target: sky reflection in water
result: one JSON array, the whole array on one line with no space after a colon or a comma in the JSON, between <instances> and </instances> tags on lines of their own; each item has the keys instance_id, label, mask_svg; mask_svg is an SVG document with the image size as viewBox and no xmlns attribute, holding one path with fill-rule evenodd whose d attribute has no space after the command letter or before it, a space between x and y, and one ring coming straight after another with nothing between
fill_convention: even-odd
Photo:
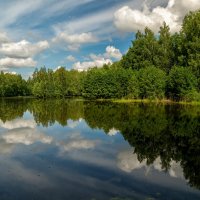
<instances>
[{"instance_id":1,"label":"sky reflection in water","mask_svg":"<svg viewBox=\"0 0 200 200\"><path fill-rule=\"evenodd\" d=\"M195 154L191 154L192 149L199 152L199 138L198 132L187 132L188 125L198 126L199 115L190 108L179 108L168 106L146 106L137 104L129 105L117 105L110 103L92 103L67 100L63 103L58 101L46 101L28 100L20 103L15 101L1 102L0 139L0 199L86 199L90 200L95 199L162 199L200 199L200 193L198 189L198 171L194 171L199 167L199 154ZM168 144L164 147L157 146L158 136L160 141L169 142L162 134L168 133L174 135L175 144ZM184 144L188 150L188 155L181 155ZM175 154L167 156L168 152L170 145ZM193 175L187 174L188 163L192 165L190 170ZM191 155L193 155L193 159L188 159ZM140 138L143 133L144 137Z\"/></svg>"}]
</instances>

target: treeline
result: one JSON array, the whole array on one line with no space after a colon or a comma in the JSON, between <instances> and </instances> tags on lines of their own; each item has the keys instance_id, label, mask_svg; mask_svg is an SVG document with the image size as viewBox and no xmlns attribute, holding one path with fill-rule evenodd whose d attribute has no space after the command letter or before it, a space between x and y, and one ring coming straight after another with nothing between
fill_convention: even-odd
<instances>
[{"instance_id":1,"label":"treeline","mask_svg":"<svg viewBox=\"0 0 200 200\"><path fill-rule=\"evenodd\" d=\"M20 83L17 90L13 89L13 93L6 89L2 90L10 92L2 92L0 96L5 96L32 95L41 98L57 97L76 96L82 96L86 98L108 98L161 99L165 98L177 101L183 100L186 101L200 101L200 15L200 11L190 12L184 19L180 33L171 34L169 26L164 23L160 29L159 34L155 35L149 28L145 28L144 32L137 32L130 48L120 61L109 65L105 65L101 68L94 67L85 72L79 72L75 70L68 71L62 67L54 71L46 68L36 69L32 77L27 81L24 89L24 84ZM1 82L0 87L4 88L7 83ZM13 81L7 81L11 84L8 88L17 86L12 84ZM21 77L17 75L12 75L13 79ZM12 76L8 74L3 74L3 76Z\"/></svg>"},{"instance_id":2,"label":"treeline","mask_svg":"<svg viewBox=\"0 0 200 200\"><path fill-rule=\"evenodd\" d=\"M82 95L83 87L83 83L85 75L84 71L82 73L75 70L66 71L64 67L59 68L55 71L48 69L48 70L44 67L39 70L36 69L34 73L32 78L27 81L28 85L33 95L37 97L47 98L50 97L57 97L76 96L80 96Z\"/></svg>"}]
</instances>

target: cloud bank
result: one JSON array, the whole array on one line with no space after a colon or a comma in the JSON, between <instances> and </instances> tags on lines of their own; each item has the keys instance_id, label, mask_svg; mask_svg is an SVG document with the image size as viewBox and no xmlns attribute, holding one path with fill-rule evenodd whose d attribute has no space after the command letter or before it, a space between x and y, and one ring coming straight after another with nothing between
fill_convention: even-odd
<instances>
[{"instance_id":1,"label":"cloud bank","mask_svg":"<svg viewBox=\"0 0 200 200\"><path fill-rule=\"evenodd\" d=\"M167 6L165 7L158 6L152 9L145 4L144 4L142 12L141 10L133 9L129 6L125 6L117 10L114 15L114 23L117 28L121 31L128 32L134 32L139 31L137 30L143 31L146 26L147 28L147 26L155 32L159 32L159 27L163 24L164 20L170 27L172 33L177 32L180 30L183 18L189 11L193 11L199 8L200 8L200 1L198 0L192 0L188 1L184 0L169 0Z\"/></svg>"},{"instance_id":2,"label":"cloud bank","mask_svg":"<svg viewBox=\"0 0 200 200\"><path fill-rule=\"evenodd\" d=\"M17 42L11 42L6 33L0 33L0 54L2 58L0 58L0 70L7 70L10 68L32 67L35 67L37 63L34 59L34 57L40 53L48 48L49 48L49 44L46 40L44 41L40 41L34 44L26 40L24 40Z\"/></svg>"},{"instance_id":3,"label":"cloud bank","mask_svg":"<svg viewBox=\"0 0 200 200\"><path fill-rule=\"evenodd\" d=\"M86 71L91 68L96 67L100 68L101 67L105 64L112 64L113 62L112 58L116 60L119 60L122 56L122 55L119 49L117 49L113 46L107 46L104 54L100 54L98 55L94 54L90 54L89 57L90 61L80 62L78 62L74 63L73 67L75 70L82 71Z\"/></svg>"}]
</instances>

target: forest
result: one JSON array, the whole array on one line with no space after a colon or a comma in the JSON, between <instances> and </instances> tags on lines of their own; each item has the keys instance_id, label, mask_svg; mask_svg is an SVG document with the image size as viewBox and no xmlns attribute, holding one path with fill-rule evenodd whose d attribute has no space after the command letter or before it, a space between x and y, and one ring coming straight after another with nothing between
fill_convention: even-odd
<instances>
[{"instance_id":1,"label":"forest","mask_svg":"<svg viewBox=\"0 0 200 200\"><path fill-rule=\"evenodd\" d=\"M169 26L164 22L158 34L154 34L147 26L143 32L138 31L130 47L121 60L112 64L105 65L101 68L94 67L86 71L80 72L76 70L66 70L63 66L55 71L44 67L35 70L32 76L28 80L24 80L21 75L0 72L0 97L25 96L33 96L39 98L47 98L82 97L92 99L157 99L155 100L169 99L175 101L200 101L200 10L194 12L190 12L183 20L182 27L179 33L171 34Z\"/></svg>"}]
</instances>

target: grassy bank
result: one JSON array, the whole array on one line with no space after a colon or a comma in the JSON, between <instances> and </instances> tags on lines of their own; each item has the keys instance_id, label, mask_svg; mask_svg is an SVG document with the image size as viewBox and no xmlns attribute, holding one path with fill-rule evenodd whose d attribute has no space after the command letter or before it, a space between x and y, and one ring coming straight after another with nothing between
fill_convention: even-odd
<instances>
[{"instance_id":1,"label":"grassy bank","mask_svg":"<svg viewBox=\"0 0 200 200\"><path fill-rule=\"evenodd\" d=\"M159 99L161 100L157 99L153 100L149 99L99 99L95 101L110 101L114 103L148 103L163 104L173 104L188 105L200 105L200 102L196 101L188 102L184 101L180 101L178 102L168 99Z\"/></svg>"},{"instance_id":2,"label":"grassy bank","mask_svg":"<svg viewBox=\"0 0 200 200\"><path fill-rule=\"evenodd\" d=\"M159 104L171 104L190 105L200 105L200 101L193 101L189 102L185 101L179 101L179 102L168 99L85 99L80 97L74 98L76 97L67 97L63 98L44 98L45 99L72 99L78 101L88 101L105 102L122 103L142 103L146 104L150 103ZM2 97L2 99L17 99L40 99L42 100L43 98L39 98L32 96L16 96L14 97Z\"/></svg>"}]
</instances>

